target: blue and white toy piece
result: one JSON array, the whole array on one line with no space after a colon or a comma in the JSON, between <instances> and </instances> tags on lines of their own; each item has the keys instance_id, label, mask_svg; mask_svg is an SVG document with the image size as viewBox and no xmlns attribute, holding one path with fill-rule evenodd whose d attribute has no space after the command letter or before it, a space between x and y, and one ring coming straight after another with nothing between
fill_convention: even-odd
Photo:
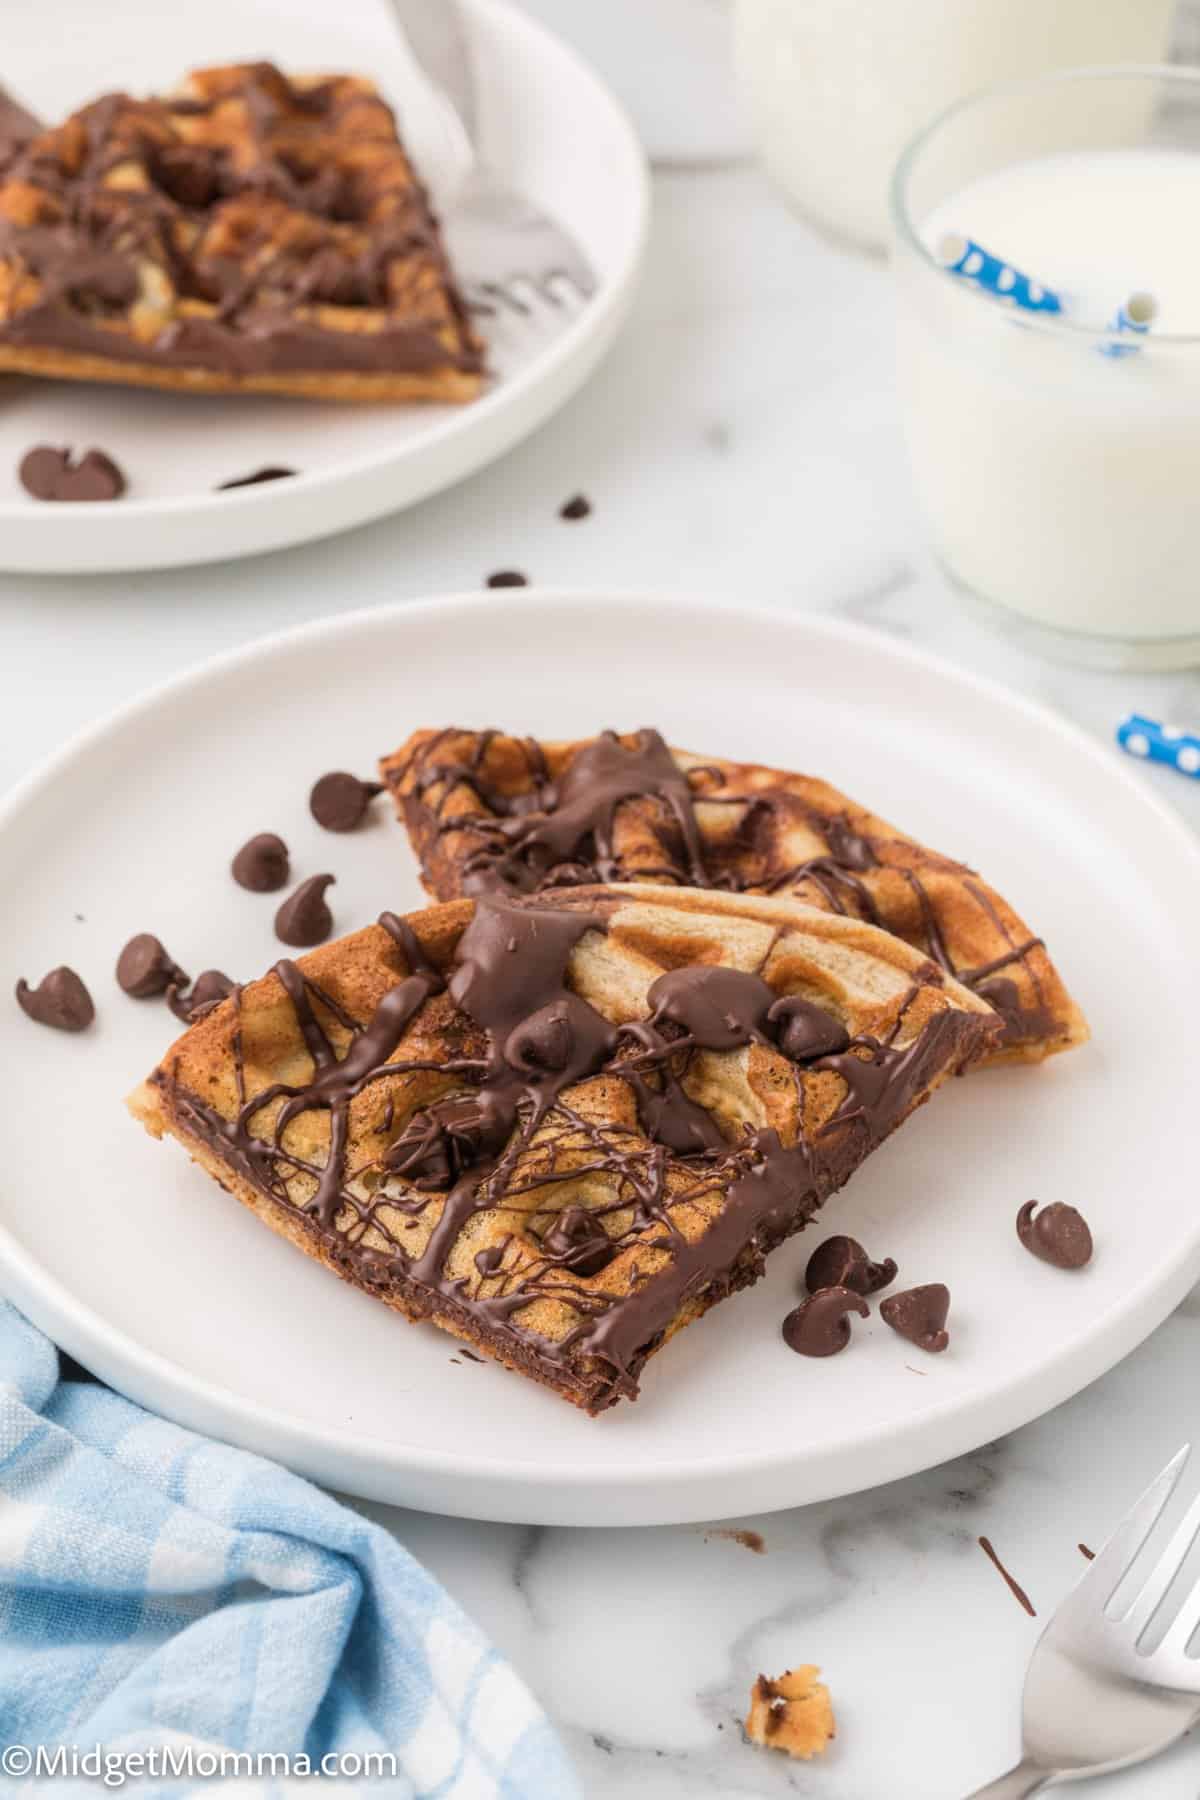
<instances>
[{"instance_id":1,"label":"blue and white toy piece","mask_svg":"<svg viewBox=\"0 0 1200 1800\"><path fill-rule=\"evenodd\" d=\"M1200 736L1133 713L1120 722L1116 731L1117 742L1128 753L1141 759L1165 763L1186 776L1200 779Z\"/></svg>"},{"instance_id":2,"label":"blue and white toy piece","mask_svg":"<svg viewBox=\"0 0 1200 1800\"><path fill-rule=\"evenodd\" d=\"M1061 296L995 256L969 237L958 233L948 233L937 244L937 259L947 271L983 288L999 300L1027 312L1058 314L1065 310Z\"/></svg>"}]
</instances>

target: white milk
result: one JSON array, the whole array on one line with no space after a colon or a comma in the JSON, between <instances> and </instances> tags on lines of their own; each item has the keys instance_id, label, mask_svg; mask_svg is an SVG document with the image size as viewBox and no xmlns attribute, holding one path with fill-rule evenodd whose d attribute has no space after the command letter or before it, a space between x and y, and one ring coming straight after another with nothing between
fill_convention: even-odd
<instances>
[{"instance_id":1,"label":"white milk","mask_svg":"<svg viewBox=\"0 0 1200 1800\"><path fill-rule=\"evenodd\" d=\"M914 473L940 555L953 574L976 593L1057 630L1120 638L1200 639L1200 231L1200 153L1149 148L1073 151L1022 161L973 181L921 222L921 237L932 250L948 231L961 232L1065 297L1068 319L1101 328L1134 290L1149 290L1159 305L1152 331L1137 354L1111 360L1078 331L1032 328L972 287L902 251L896 262L900 285L900 375ZM1194 332L1196 343L1163 341Z\"/></svg>"},{"instance_id":2,"label":"white milk","mask_svg":"<svg viewBox=\"0 0 1200 1800\"><path fill-rule=\"evenodd\" d=\"M803 212L841 235L880 248L886 240L887 189L893 167L907 139L951 102L986 85L1074 65L1164 60L1174 0L735 0L735 48L740 80L768 169Z\"/></svg>"}]
</instances>

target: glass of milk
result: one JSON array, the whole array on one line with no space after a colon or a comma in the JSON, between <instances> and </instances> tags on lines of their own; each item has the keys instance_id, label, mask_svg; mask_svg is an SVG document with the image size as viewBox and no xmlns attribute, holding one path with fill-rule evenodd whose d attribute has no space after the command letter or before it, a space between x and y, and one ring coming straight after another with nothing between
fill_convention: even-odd
<instances>
[{"instance_id":1,"label":"glass of milk","mask_svg":"<svg viewBox=\"0 0 1200 1800\"><path fill-rule=\"evenodd\" d=\"M769 171L805 215L840 238L880 251L887 245L887 186L897 158L912 133L952 102L986 85L1078 65L1165 60L1174 0L734 0L734 47L740 85Z\"/></svg>"},{"instance_id":2,"label":"glass of milk","mask_svg":"<svg viewBox=\"0 0 1200 1800\"><path fill-rule=\"evenodd\" d=\"M1165 68L1089 69L996 89L954 106L912 143L898 165L891 191L899 314L899 379L912 469L939 558L954 583L1052 654L1107 667L1166 668L1200 661L1200 70Z\"/></svg>"}]
</instances>

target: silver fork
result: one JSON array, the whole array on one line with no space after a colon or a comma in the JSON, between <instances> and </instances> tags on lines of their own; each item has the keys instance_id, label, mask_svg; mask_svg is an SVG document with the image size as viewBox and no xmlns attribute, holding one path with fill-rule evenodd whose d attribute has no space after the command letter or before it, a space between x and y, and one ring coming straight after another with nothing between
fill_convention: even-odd
<instances>
[{"instance_id":1,"label":"silver fork","mask_svg":"<svg viewBox=\"0 0 1200 1800\"><path fill-rule=\"evenodd\" d=\"M594 293L596 282L589 262L571 236L554 220L504 183L478 159L444 226L467 304L482 314L504 311L523 321L570 312ZM391 7L421 68L454 106L473 145L477 146L477 111L471 47L456 0L390 0Z\"/></svg>"},{"instance_id":2,"label":"silver fork","mask_svg":"<svg viewBox=\"0 0 1200 1800\"><path fill-rule=\"evenodd\" d=\"M968 1800L1023 1800L1059 1780L1069 1781L1130 1766L1150 1758L1181 1737L1200 1715L1200 1658L1187 1655L1189 1642L1200 1627L1200 1579L1180 1600L1155 1649L1138 1647L1152 1623L1158 1636L1166 1620L1162 1604L1200 1531L1199 1494L1135 1596L1111 1610L1114 1595L1167 1505L1191 1450L1185 1445L1139 1499L1043 1631L1027 1673L1023 1699L1023 1757L1017 1768L970 1796Z\"/></svg>"}]
</instances>

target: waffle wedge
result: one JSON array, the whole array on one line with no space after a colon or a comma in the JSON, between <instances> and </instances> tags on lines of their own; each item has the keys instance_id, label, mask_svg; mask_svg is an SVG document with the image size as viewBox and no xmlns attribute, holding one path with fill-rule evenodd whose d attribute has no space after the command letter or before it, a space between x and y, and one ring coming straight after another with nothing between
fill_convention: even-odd
<instances>
[{"instance_id":1,"label":"waffle wedge","mask_svg":"<svg viewBox=\"0 0 1200 1800\"><path fill-rule=\"evenodd\" d=\"M42 375L195 391L260 391L339 400L469 400L482 384L481 350L457 293L433 215L396 132L393 115L369 81L345 74L290 80L268 63L201 69L168 97L140 101L112 93L31 138L4 162L0 182L0 367Z\"/></svg>"},{"instance_id":2,"label":"waffle wedge","mask_svg":"<svg viewBox=\"0 0 1200 1800\"><path fill-rule=\"evenodd\" d=\"M464 893L547 891L579 882L648 881L751 894L788 894L838 915L861 918L901 938L988 1001L1001 1014L1005 1029L989 1060L1038 1060L1086 1040L1089 1028L1045 949L1006 900L969 868L918 843L818 778L671 749L654 730L557 743L456 728L418 731L379 765L420 860L424 886L442 901Z\"/></svg>"},{"instance_id":3,"label":"waffle wedge","mask_svg":"<svg viewBox=\"0 0 1200 1800\"><path fill-rule=\"evenodd\" d=\"M761 1273L766 1253L794 1232L937 1084L984 1053L1001 1027L991 1009L920 953L868 924L789 900L634 887L569 889L531 898L464 899L377 924L276 969L223 1002L182 1036L129 1102L150 1133L175 1135L201 1166L292 1243L411 1319L433 1322L593 1413L636 1393L644 1363L676 1332Z\"/></svg>"}]
</instances>

